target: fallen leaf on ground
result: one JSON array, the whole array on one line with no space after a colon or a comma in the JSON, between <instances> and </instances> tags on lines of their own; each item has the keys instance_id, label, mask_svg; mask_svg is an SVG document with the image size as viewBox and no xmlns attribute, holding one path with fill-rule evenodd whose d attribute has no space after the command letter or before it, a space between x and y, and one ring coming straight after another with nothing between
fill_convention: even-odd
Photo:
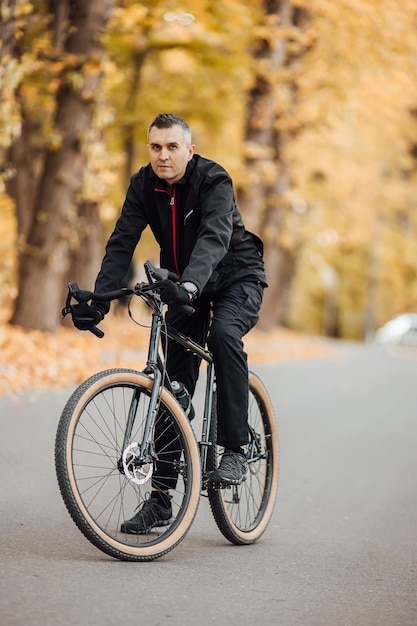
<instances>
[{"instance_id":1,"label":"fallen leaf on ground","mask_svg":"<svg viewBox=\"0 0 417 626\"><path fill-rule=\"evenodd\" d=\"M123 310L121 315L110 313L100 326L105 332L104 339L98 339L90 333L78 331L74 328L60 327L54 334L10 325L4 312L0 319L0 395L18 394L28 389L55 388L64 388L76 385L98 371L115 367L125 367L142 370L146 363L149 328L136 325ZM326 354L329 350L320 338L307 337L282 328L277 328L267 333L255 328L245 337L245 346L250 363L271 363L295 359L314 358ZM149 326L149 319L145 317L144 324Z\"/></svg>"}]
</instances>

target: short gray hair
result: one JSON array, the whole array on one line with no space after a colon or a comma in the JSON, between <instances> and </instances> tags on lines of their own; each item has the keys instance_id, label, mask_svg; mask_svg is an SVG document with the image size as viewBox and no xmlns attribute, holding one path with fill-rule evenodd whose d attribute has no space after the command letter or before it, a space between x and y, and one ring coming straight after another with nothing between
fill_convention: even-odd
<instances>
[{"instance_id":1,"label":"short gray hair","mask_svg":"<svg viewBox=\"0 0 417 626\"><path fill-rule=\"evenodd\" d=\"M182 129L183 137L189 147L192 142L191 130L189 126L182 118L175 114L171 113L161 113L151 122L148 128L148 138L151 128L155 126L155 127L160 129L165 128L171 128L172 126L179 125Z\"/></svg>"}]
</instances>

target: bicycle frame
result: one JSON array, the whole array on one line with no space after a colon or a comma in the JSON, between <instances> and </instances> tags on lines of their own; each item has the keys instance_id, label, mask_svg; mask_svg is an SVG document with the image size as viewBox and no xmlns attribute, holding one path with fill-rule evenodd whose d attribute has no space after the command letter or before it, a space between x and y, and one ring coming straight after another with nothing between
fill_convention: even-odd
<instances>
[{"instance_id":1,"label":"bicycle frame","mask_svg":"<svg viewBox=\"0 0 417 626\"><path fill-rule=\"evenodd\" d=\"M153 383L144 432L143 439L141 443L138 464L147 463L151 457L156 455L150 435L159 407L160 393L164 385L174 395L169 378L166 372L164 360L161 356L159 348L162 334L180 344L207 363L207 380L206 384L201 437L199 444L203 480L206 474L207 460L207 449L211 444L209 440L210 426L213 404L213 393L215 386L215 374L213 358L211 352L164 322L161 305L153 309L146 366L143 372L153 378ZM134 396L130 409L125 435L123 449L127 448L133 426L137 402L137 398Z\"/></svg>"}]
</instances>

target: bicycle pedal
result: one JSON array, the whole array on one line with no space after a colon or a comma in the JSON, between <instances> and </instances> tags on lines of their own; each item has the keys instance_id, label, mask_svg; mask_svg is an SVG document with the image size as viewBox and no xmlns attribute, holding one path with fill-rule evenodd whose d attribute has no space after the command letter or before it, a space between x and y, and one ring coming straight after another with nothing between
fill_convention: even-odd
<instances>
[{"instance_id":1,"label":"bicycle pedal","mask_svg":"<svg viewBox=\"0 0 417 626\"><path fill-rule=\"evenodd\" d=\"M209 483L209 487L214 490L223 490L238 486L230 483L222 482L217 482L215 483L210 481Z\"/></svg>"},{"instance_id":2,"label":"bicycle pedal","mask_svg":"<svg viewBox=\"0 0 417 626\"><path fill-rule=\"evenodd\" d=\"M201 488L203 491L208 490L208 488L210 484L210 474L208 473L209 474L204 474L202 477L202 481Z\"/></svg>"},{"instance_id":3,"label":"bicycle pedal","mask_svg":"<svg viewBox=\"0 0 417 626\"><path fill-rule=\"evenodd\" d=\"M237 483L228 482L224 481L215 482L210 480L210 477L209 480L209 485L214 488L219 488L223 489L230 488L235 488L240 486L245 481L246 481L247 477L245 474L242 478L241 482Z\"/></svg>"}]
</instances>

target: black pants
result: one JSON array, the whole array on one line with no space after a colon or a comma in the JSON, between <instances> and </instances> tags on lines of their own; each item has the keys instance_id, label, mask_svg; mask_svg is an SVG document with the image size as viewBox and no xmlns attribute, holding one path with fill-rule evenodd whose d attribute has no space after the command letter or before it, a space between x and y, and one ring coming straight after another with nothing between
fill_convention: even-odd
<instances>
[{"instance_id":1,"label":"black pants","mask_svg":"<svg viewBox=\"0 0 417 626\"><path fill-rule=\"evenodd\" d=\"M263 287L254 282L236 282L225 291L218 294L208 300L201 298L196 301L197 308L195 314L189 317L177 310L168 311L166 319L169 324L201 345L207 344L214 358L217 388L217 410L218 426L217 441L219 445L233 448L248 443L248 373L247 356L244 350L242 338L258 322L258 314L262 301ZM201 359L187 351L185 348L173 341L168 341L167 362L167 370L171 380L181 381L193 396L197 382ZM153 485L162 488L173 488L176 482L167 481L168 465L160 462L153 477ZM213 313L210 326L210 302L212 302ZM157 475L164 476L163 482L158 483Z\"/></svg>"}]
</instances>

